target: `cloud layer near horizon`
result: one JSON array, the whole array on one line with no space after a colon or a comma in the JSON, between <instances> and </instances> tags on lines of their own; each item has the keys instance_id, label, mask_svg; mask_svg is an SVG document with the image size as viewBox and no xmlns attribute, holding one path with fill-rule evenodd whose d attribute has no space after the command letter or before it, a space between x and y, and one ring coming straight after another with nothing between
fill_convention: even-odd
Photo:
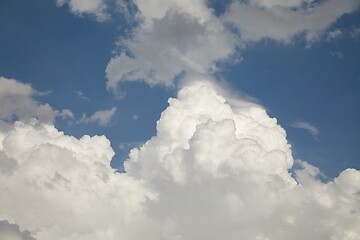
<instances>
[{"instance_id":1,"label":"cloud layer near horizon","mask_svg":"<svg viewBox=\"0 0 360 240\"><path fill-rule=\"evenodd\" d=\"M326 183L319 180L321 173L319 169L299 160L294 161L297 167L293 169L294 162L284 129L279 126L275 118L270 118L262 107L244 100L231 98L229 94L218 86L206 80L193 79L179 91L177 98L169 99L169 106L162 114L157 124L157 134L142 146L132 150L125 164L125 173L118 173L109 166L114 153L105 136L85 136L80 139L65 135L49 123L39 121L17 122L10 127L0 129L0 180L1 184L0 207L0 218L31 232L32 236L38 240L58 239L77 240L119 239L140 240L146 236L146 240L173 239L195 240L202 239L258 239L295 240L299 239L320 240L355 240L360 238L360 172L354 169L346 169L335 179Z\"/></svg>"}]
</instances>

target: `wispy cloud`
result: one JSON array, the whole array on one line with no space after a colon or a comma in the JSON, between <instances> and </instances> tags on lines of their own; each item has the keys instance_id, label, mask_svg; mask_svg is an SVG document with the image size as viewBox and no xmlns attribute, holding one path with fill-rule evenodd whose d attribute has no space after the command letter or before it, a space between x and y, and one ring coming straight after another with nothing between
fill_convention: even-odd
<instances>
[{"instance_id":1,"label":"wispy cloud","mask_svg":"<svg viewBox=\"0 0 360 240\"><path fill-rule=\"evenodd\" d=\"M290 126L295 128L307 130L309 134L311 134L315 139L319 135L319 131L318 128L311 124L307 122L301 121L296 121L292 123L291 122Z\"/></svg>"},{"instance_id":2,"label":"wispy cloud","mask_svg":"<svg viewBox=\"0 0 360 240\"><path fill-rule=\"evenodd\" d=\"M81 119L77 122L80 123L91 123L89 122L97 123L101 126L105 126L109 125L117 109L118 108L114 107L108 110L103 110L97 111L92 115L89 117L87 117L86 113L83 114Z\"/></svg>"},{"instance_id":3,"label":"wispy cloud","mask_svg":"<svg viewBox=\"0 0 360 240\"><path fill-rule=\"evenodd\" d=\"M339 29L335 29L334 31L331 31L327 33L327 35L326 40L329 41L335 40L341 38L343 36L343 32Z\"/></svg>"},{"instance_id":4,"label":"wispy cloud","mask_svg":"<svg viewBox=\"0 0 360 240\"><path fill-rule=\"evenodd\" d=\"M344 57L344 56L341 52L337 51L330 51L330 55L339 59L343 59Z\"/></svg>"},{"instance_id":5,"label":"wispy cloud","mask_svg":"<svg viewBox=\"0 0 360 240\"><path fill-rule=\"evenodd\" d=\"M360 27L355 27L357 28L353 28L350 32L351 37L356 40L360 40Z\"/></svg>"},{"instance_id":6,"label":"wispy cloud","mask_svg":"<svg viewBox=\"0 0 360 240\"><path fill-rule=\"evenodd\" d=\"M75 91L75 94L81 99L89 101L91 99L85 95L82 91Z\"/></svg>"}]
</instances>

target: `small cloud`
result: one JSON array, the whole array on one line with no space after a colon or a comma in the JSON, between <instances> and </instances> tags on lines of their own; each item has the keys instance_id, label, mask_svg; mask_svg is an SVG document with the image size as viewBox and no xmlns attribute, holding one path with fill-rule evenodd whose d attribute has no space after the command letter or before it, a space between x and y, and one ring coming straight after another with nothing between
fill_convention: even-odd
<instances>
[{"instance_id":1,"label":"small cloud","mask_svg":"<svg viewBox=\"0 0 360 240\"><path fill-rule=\"evenodd\" d=\"M89 117L87 117L86 113L83 114L81 119L77 122L80 123L88 123L93 122L97 123L101 126L108 126L111 121L111 120L117 109L118 108L114 107L112 109L106 110L97 111L92 115Z\"/></svg>"},{"instance_id":2,"label":"small cloud","mask_svg":"<svg viewBox=\"0 0 360 240\"><path fill-rule=\"evenodd\" d=\"M24 122L29 121L34 118L38 119L41 122L46 122L50 123L54 122L56 117L71 117L71 111L66 109L62 110L57 110L48 104L43 104L36 100L35 96L46 96L52 93L51 91L41 92L34 89L31 85L20 82L14 79L8 79L0 76L0 120L11 121L15 120L19 120Z\"/></svg>"},{"instance_id":3,"label":"small cloud","mask_svg":"<svg viewBox=\"0 0 360 240\"><path fill-rule=\"evenodd\" d=\"M52 91L50 90L46 91L34 91L34 95L41 96L48 96L52 94Z\"/></svg>"},{"instance_id":4,"label":"small cloud","mask_svg":"<svg viewBox=\"0 0 360 240\"><path fill-rule=\"evenodd\" d=\"M319 134L319 132L318 128L317 128L311 124L307 122L300 121L296 121L292 123L291 122L290 126L295 128L307 130L309 134L310 134L316 139Z\"/></svg>"},{"instance_id":5,"label":"small cloud","mask_svg":"<svg viewBox=\"0 0 360 240\"><path fill-rule=\"evenodd\" d=\"M62 117L64 119L74 119L74 115L72 111L68 109L64 109L62 110L56 115Z\"/></svg>"},{"instance_id":6,"label":"small cloud","mask_svg":"<svg viewBox=\"0 0 360 240\"><path fill-rule=\"evenodd\" d=\"M81 99L89 101L91 99L85 95L82 91L75 91L76 95Z\"/></svg>"},{"instance_id":7,"label":"small cloud","mask_svg":"<svg viewBox=\"0 0 360 240\"><path fill-rule=\"evenodd\" d=\"M330 51L330 55L339 59L343 59L344 57L344 56L341 52L335 51Z\"/></svg>"},{"instance_id":8,"label":"small cloud","mask_svg":"<svg viewBox=\"0 0 360 240\"><path fill-rule=\"evenodd\" d=\"M119 144L119 146L118 146L121 151L126 152L127 152L134 148L139 148L145 143L140 141L136 141L134 142L124 142Z\"/></svg>"},{"instance_id":9,"label":"small cloud","mask_svg":"<svg viewBox=\"0 0 360 240\"><path fill-rule=\"evenodd\" d=\"M336 29L333 31L328 32L326 39L328 41L336 40L342 37L343 33L340 29Z\"/></svg>"},{"instance_id":10,"label":"small cloud","mask_svg":"<svg viewBox=\"0 0 360 240\"><path fill-rule=\"evenodd\" d=\"M357 40L360 40L360 27L356 27L358 28L354 28L350 31L350 35L353 39Z\"/></svg>"},{"instance_id":11,"label":"small cloud","mask_svg":"<svg viewBox=\"0 0 360 240\"><path fill-rule=\"evenodd\" d=\"M133 120L138 120L138 116L134 114L132 117Z\"/></svg>"}]
</instances>

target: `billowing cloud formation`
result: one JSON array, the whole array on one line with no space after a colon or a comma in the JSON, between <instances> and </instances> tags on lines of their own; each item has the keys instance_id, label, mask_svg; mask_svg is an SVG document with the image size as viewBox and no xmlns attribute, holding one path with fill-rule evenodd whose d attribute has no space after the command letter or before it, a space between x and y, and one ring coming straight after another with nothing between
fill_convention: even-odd
<instances>
[{"instance_id":1,"label":"billowing cloud formation","mask_svg":"<svg viewBox=\"0 0 360 240\"><path fill-rule=\"evenodd\" d=\"M20 231L19 226L15 225L16 224L11 224L6 221L0 221L0 240L35 240L28 231Z\"/></svg>"},{"instance_id":2,"label":"billowing cloud formation","mask_svg":"<svg viewBox=\"0 0 360 240\"><path fill-rule=\"evenodd\" d=\"M93 122L97 123L101 126L107 126L111 121L113 117L117 110L116 106L112 108L107 110L103 110L97 111L92 115L89 117L87 117L85 113L84 113L82 117L79 121L81 123L88 123Z\"/></svg>"},{"instance_id":3,"label":"billowing cloud formation","mask_svg":"<svg viewBox=\"0 0 360 240\"><path fill-rule=\"evenodd\" d=\"M179 91L177 98L169 99L169 106L162 114L157 124L157 134L141 147L131 151L125 166L126 173L117 173L109 167L113 152L106 137L93 137L85 136L79 139L64 135L51 125L37 122L27 123L16 122L12 130L0 133L0 151L8 163L13 160L15 166L8 169L5 174L0 172L1 191L0 200L0 217L29 230L37 240L57 239L78 240L118 239L139 240L180 239L192 240L205 239L213 240L224 239L329 240L356 240L360 238L360 171L348 168L332 181L324 183L319 180L320 170L302 161L296 161L298 168L293 176L289 171L294 163L284 129L279 126L275 118L270 118L262 107L239 99L233 99L209 81L193 81Z\"/></svg>"},{"instance_id":4,"label":"billowing cloud formation","mask_svg":"<svg viewBox=\"0 0 360 240\"><path fill-rule=\"evenodd\" d=\"M43 122L54 122L55 117L59 116L65 118L73 118L73 114L70 110L66 109L60 111L53 109L50 105L46 104L42 104L34 100L34 96L39 93L28 84L24 84L13 79L8 79L0 76L0 120L5 120L9 121L15 119L23 121L27 121L36 118Z\"/></svg>"}]
</instances>

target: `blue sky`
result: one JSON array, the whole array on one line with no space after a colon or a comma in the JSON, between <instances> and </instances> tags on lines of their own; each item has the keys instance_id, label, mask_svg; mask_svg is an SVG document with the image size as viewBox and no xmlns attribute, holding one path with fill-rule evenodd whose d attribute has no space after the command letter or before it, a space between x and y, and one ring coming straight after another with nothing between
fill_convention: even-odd
<instances>
[{"instance_id":1,"label":"blue sky","mask_svg":"<svg viewBox=\"0 0 360 240\"><path fill-rule=\"evenodd\" d=\"M326 240L330 239L355 240L360 238L360 126L360 1L355 0L89 0L0 0L0 239L43 240L51 239L86 240L144 239L149 240L247 239L268 240Z\"/></svg>"},{"instance_id":2,"label":"blue sky","mask_svg":"<svg viewBox=\"0 0 360 240\"><path fill-rule=\"evenodd\" d=\"M84 112L89 115L96 110L110 109L115 106L118 110L109 126L103 127L93 124L79 124L58 120L56 125L65 132L79 137L85 134L104 134L109 137L116 152L113 165L118 168L126 157L129 146L147 141L155 132L155 122L167 105L167 98L176 95L176 89L159 86L150 87L143 83L126 83L122 89L127 93L124 98L118 99L110 92L106 90L105 79L105 69L116 48L115 41L129 29L131 24L125 22L121 14L114 14L113 18L104 22L98 22L92 15L74 16L66 5L58 7L52 1L1 1L0 75L29 83L38 91L51 91L51 93L38 99L57 108L69 108L79 119ZM232 88L239 90L259 100L287 131L288 139L293 147L295 157L306 160L320 167L327 176L335 177L340 170L350 167L359 168L360 142L360 129L357 124L360 114L360 63L359 58L360 40L351 36L351 32L360 26L360 14L356 12L344 16L329 26L328 33L337 29L342 33L339 38L328 40L326 33L309 46L302 34L287 44L270 39L265 39L248 45L241 53L242 61L234 64L226 63L216 75L230 84ZM305 130L291 127L292 123L297 121L309 122L320 131L316 139ZM87 99L83 99L75 93L81 91ZM128 146L124 149L118 149L120 144Z\"/></svg>"}]
</instances>

